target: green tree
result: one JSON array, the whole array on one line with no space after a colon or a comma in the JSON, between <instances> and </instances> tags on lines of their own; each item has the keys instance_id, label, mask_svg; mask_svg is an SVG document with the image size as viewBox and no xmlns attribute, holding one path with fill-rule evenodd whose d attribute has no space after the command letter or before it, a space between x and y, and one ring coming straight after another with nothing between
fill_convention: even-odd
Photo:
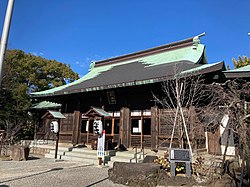
<instances>
[{"instance_id":1,"label":"green tree","mask_svg":"<svg viewBox=\"0 0 250 187\"><path fill-rule=\"evenodd\" d=\"M73 81L79 78L77 73L73 72L69 66L54 60L48 60L41 57L38 57L31 54L27 54L20 50L8 50L6 54L5 62L3 71L4 75L2 81L2 86L0 90L0 128L4 128L7 133L7 139L13 143L17 137L16 135L26 126L30 123L31 118L28 114L28 111L31 106L31 101L29 93L35 91L40 91L55 87L60 86Z\"/></svg>"},{"instance_id":2,"label":"green tree","mask_svg":"<svg viewBox=\"0 0 250 187\"><path fill-rule=\"evenodd\" d=\"M75 73L71 70L70 65L66 65L62 63L58 62L54 60L48 60L41 57L38 57L31 54L26 54L20 50L8 50L6 56L6 64L7 68L6 72L7 76L9 75L14 76L11 81L24 84L29 88L29 91L39 91L44 90L55 87L60 86L73 81L79 78L77 73Z\"/></svg>"},{"instance_id":3,"label":"green tree","mask_svg":"<svg viewBox=\"0 0 250 187\"><path fill-rule=\"evenodd\" d=\"M244 57L239 56L237 61L235 58L232 59L234 64L234 69L240 68L241 67L246 66L250 64L250 59L246 56L242 56Z\"/></svg>"}]
</instances>

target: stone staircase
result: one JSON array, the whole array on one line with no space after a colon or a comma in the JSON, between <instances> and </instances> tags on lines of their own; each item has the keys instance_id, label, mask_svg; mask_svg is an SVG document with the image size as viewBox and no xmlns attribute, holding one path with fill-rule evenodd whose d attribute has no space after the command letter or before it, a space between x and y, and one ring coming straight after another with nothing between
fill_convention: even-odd
<instances>
[{"instance_id":1,"label":"stone staircase","mask_svg":"<svg viewBox=\"0 0 250 187\"><path fill-rule=\"evenodd\" d=\"M98 163L97 152L98 151L87 148L74 148L70 151L64 152L63 156L62 154L60 158L60 159L65 160L74 161L85 162L83 163L93 164L97 165ZM110 159L110 157L114 156L115 152L115 151L110 150L112 151L105 151L104 162L107 163Z\"/></svg>"},{"instance_id":2,"label":"stone staircase","mask_svg":"<svg viewBox=\"0 0 250 187\"><path fill-rule=\"evenodd\" d=\"M73 161L82 162L97 165L98 163L97 155L97 151L86 147L84 148L64 147L58 147L57 158L57 159ZM142 152L137 154L137 159L135 158L135 154L133 150L126 151L122 151L108 150L110 151L105 151L104 162L105 160L105 165L112 167L114 162L116 161L123 162L142 162L143 158ZM55 149L53 148L54 149L50 149L49 153L45 154L45 158L50 158L54 159L55 153Z\"/></svg>"},{"instance_id":3,"label":"stone staircase","mask_svg":"<svg viewBox=\"0 0 250 187\"><path fill-rule=\"evenodd\" d=\"M67 152L73 151L71 150L74 148L70 147L59 146L58 148L57 155L57 159L61 159L61 157L65 155L66 151ZM45 158L54 158L55 156L55 146L53 147L51 147L48 153L45 154Z\"/></svg>"},{"instance_id":4,"label":"stone staircase","mask_svg":"<svg viewBox=\"0 0 250 187\"><path fill-rule=\"evenodd\" d=\"M59 144L57 155L57 159L60 160L66 160L80 162L97 165L98 164L97 151L98 150L93 150L89 147L74 147L73 145L67 144ZM105 160L105 165L112 167L114 162L134 162L132 163L138 162L142 162L144 153L140 150L139 149L135 158L135 151L134 149L130 149L127 151L117 151L113 150L105 151L104 162ZM31 143L30 147L32 151L33 150L39 150L45 157L46 158L54 159L55 157L55 142L43 143L45 142L37 142L35 143Z\"/></svg>"},{"instance_id":5,"label":"stone staircase","mask_svg":"<svg viewBox=\"0 0 250 187\"><path fill-rule=\"evenodd\" d=\"M85 163L90 164L98 165L97 151L93 150L89 147L75 147L69 144L59 144L57 156L57 159L62 160L66 160ZM114 162L129 162L136 163L142 162L144 157L147 155L159 155L163 156L164 155L164 151L160 150L156 153L148 149L145 149L143 154L142 150L138 149L137 155L135 155L135 149L128 149L128 151L117 151L113 150L105 151L105 155L104 159L105 161L105 165L112 167ZM43 154L45 155L45 158L49 158L54 159L55 155L55 146L54 142L51 142L47 144L42 144L44 142L40 142L41 144L31 144L31 149L38 150ZM216 156L207 154L206 151L202 151L193 155L193 157L192 161L195 162L195 158L199 156L205 158L204 163L206 165L215 167L220 165L221 161L221 156Z\"/></svg>"}]
</instances>

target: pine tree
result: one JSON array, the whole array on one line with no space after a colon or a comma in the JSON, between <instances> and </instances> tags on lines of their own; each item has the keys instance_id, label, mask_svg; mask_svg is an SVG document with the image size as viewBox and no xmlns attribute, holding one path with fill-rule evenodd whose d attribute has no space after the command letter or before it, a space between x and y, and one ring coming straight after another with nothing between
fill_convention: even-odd
<instances>
[{"instance_id":1,"label":"pine tree","mask_svg":"<svg viewBox=\"0 0 250 187\"><path fill-rule=\"evenodd\" d=\"M250 64L250 59L246 56L242 56L244 57L239 56L237 61L235 58L232 59L234 64L234 69L240 68L241 67L246 66Z\"/></svg>"}]
</instances>

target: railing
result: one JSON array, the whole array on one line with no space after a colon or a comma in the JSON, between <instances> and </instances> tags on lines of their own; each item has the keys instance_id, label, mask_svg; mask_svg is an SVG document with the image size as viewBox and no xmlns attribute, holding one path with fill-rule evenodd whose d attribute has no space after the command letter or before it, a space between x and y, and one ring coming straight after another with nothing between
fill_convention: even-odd
<instances>
[{"instance_id":1,"label":"railing","mask_svg":"<svg viewBox=\"0 0 250 187\"><path fill-rule=\"evenodd\" d=\"M130 159L130 163L132 163L132 159L133 161L135 158L135 162L138 163L138 155L140 155L140 157L142 153L142 159L144 159L145 155L144 148L144 143L143 141L141 148L139 152L138 151L138 146L134 146L133 149L134 150L135 149L134 157Z\"/></svg>"}]
</instances>

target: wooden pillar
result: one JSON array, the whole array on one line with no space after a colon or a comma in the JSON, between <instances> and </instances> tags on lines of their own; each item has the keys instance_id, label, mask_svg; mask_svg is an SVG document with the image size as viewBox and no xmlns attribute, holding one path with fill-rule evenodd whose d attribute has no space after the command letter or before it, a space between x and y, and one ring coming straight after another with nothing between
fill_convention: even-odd
<instances>
[{"instance_id":1,"label":"wooden pillar","mask_svg":"<svg viewBox=\"0 0 250 187\"><path fill-rule=\"evenodd\" d=\"M158 138L159 132L159 112L158 107L151 107L151 149L154 149L158 147L159 142Z\"/></svg>"},{"instance_id":2,"label":"wooden pillar","mask_svg":"<svg viewBox=\"0 0 250 187\"><path fill-rule=\"evenodd\" d=\"M112 116L112 124L111 135L113 138L112 139L112 143L114 140L114 126L115 120Z\"/></svg>"},{"instance_id":3,"label":"wooden pillar","mask_svg":"<svg viewBox=\"0 0 250 187\"><path fill-rule=\"evenodd\" d=\"M45 137L44 135L45 139L49 140L47 139L49 139L50 129L50 123L48 119L46 118L44 118L43 121L43 126L45 123L45 128L44 129ZM54 136L53 135L53 140L55 140Z\"/></svg>"},{"instance_id":4,"label":"wooden pillar","mask_svg":"<svg viewBox=\"0 0 250 187\"><path fill-rule=\"evenodd\" d=\"M120 112L120 128L119 133L120 139L119 143L123 144L126 148L128 148L130 144L131 131L130 116L130 109L128 108L123 107Z\"/></svg>"},{"instance_id":5,"label":"wooden pillar","mask_svg":"<svg viewBox=\"0 0 250 187\"><path fill-rule=\"evenodd\" d=\"M80 116L78 130L78 135L77 140L78 144L82 144L85 142L83 141L82 140L81 132L82 122L82 117L80 112Z\"/></svg>"},{"instance_id":6,"label":"wooden pillar","mask_svg":"<svg viewBox=\"0 0 250 187\"><path fill-rule=\"evenodd\" d=\"M74 111L73 117L73 121L72 136L72 144L76 144L80 143L78 141L78 139L80 135L80 127L81 115L80 111Z\"/></svg>"}]
</instances>

